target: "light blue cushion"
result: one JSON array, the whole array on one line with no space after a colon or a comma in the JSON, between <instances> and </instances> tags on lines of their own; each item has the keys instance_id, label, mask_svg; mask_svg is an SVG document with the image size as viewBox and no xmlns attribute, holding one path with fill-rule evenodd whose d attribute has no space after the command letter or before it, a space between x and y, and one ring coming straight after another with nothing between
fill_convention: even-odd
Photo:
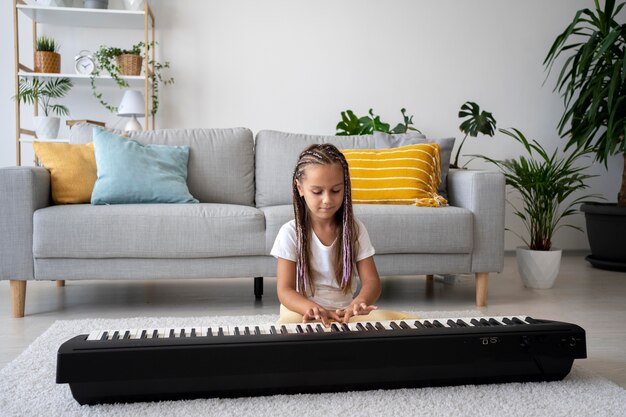
<instances>
[{"instance_id":1,"label":"light blue cushion","mask_svg":"<svg viewBox=\"0 0 626 417\"><path fill-rule=\"evenodd\" d=\"M97 169L97 179L92 193L91 204L175 203L195 203L199 202L189 192L187 184L187 168L189 156L189 146L144 145L114 133L95 128L93 136Z\"/></svg>"}]
</instances>

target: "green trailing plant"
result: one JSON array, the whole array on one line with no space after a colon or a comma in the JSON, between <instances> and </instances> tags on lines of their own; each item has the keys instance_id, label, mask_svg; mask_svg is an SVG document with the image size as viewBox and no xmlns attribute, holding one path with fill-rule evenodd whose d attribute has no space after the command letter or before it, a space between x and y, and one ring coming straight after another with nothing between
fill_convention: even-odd
<instances>
[{"instance_id":1,"label":"green trailing plant","mask_svg":"<svg viewBox=\"0 0 626 417\"><path fill-rule=\"evenodd\" d=\"M59 116L65 116L69 114L69 110L66 106L59 104L53 104L50 100L63 98L71 89L74 86L69 78L59 78L49 79L42 81L38 78L27 79L26 77L20 77L19 82L18 94L12 98L26 104L32 104L37 103L45 117L47 117L54 113Z\"/></svg>"},{"instance_id":2,"label":"green trailing plant","mask_svg":"<svg viewBox=\"0 0 626 417\"><path fill-rule=\"evenodd\" d=\"M511 137L524 146L528 154L514 159L498 160L481 155L472 155L495 165L503 172L507 185L519 193L521 200L521 208L516 207L508 198L508 203L513 207L515 215L521 219L528 235L528 239L508 229L522 239L529 249L546 251L551 249L553 235L562 227L567 227L582 231L580 227L570 224L562 224L562 220L578 212L574 207L599 196L591 194L573 197L573 193L589 188L585 181L596 176L583 173L589 166L580 164L581 158L589 154L591 150L583 147L576 148L568 155L556 149L551 155L535 140L528 141L520 130L508 131L500 128L499 131Z\"/></svg>"},{"instance_id":3,"label":"green trailing plant","mask_svg":"<svg viewBox=\"0 0 626 417\"><path fill-rule=\"evenodd\" d=\"M55 40L49 37L45 36L41 36L37 38L36 47L37 51L58 53L59 49L59 45L55 41Z\"/></svg>"},{"instance_id":4,"label":"green trailing plant","mask_svg":"<svg viewBox=\"0 0 626 417\"><path fill-rule=\"evenodd\" d=\"M118 87L123 89L129 87L128 83L120 74L120 70L116 61L117 56L124 54L141 55L145 47L144 42L140 42L127 49L123 49L116 47L110 47L103 45L98 49L94 55L97 62L96 68L91 75L90 80L93 96L108 110L114 113L117 113L117 107L110 104L103 97L102 93L98 92L96 83L96 79L102 74L102 71L106 71L116 83ZM160 84L165 85L169 85L174 83L174 77L165 78L162 74L163 70L170 68L169 62L162 63L151 59L147 62L152 71L148 75L154 88L151 97L151 114L154 115L158 111L159 103L158 97ZM155 43L149 43L147 47L148 52L150 48L155 47Z\"/></svg>"},{"instance_id":5,"label":"green trailing plant","mask_svg":"<svg viewBox=\"0 0 626 417\"><path fill-rule=\"evenodd\" d=\"M374 114L373 109L369 109L368 115L361 117L356 116L352 110L348 110L341 112L341 120L336 126L336 135L340 136L355 135L362 135L371 134L376 131L395 134L404 133L411 131L415 131L421 133L418 129L413 126L413 116L407 116L405 107L400 110L404 121L398 123L392 130L390 124L381 121L380 116Z\"/></svg>"},{"instance_id":6,"label":"green trailing plant","mask_svg":"<svg viewBox=\"0 0 626 417\"><path fill-rule=\"evenodd\" d=\"M568 139L566 147L591 147L597 161L607 164L607 158L612 155L621 154L625 168L618 197L618 206L626 207L626 34L626 24L620 24L616 19L625 3L618 4L613 0L606 0L602 9L599 0L595 0L595 11L588 8L577 11L573 20L554 41L543 63L549 75L554 65L563 62L554 90L560 92L563 98L565 110L558 124L559 133Z\"/></svg>"},{"instance_id":7,"label":"green trailing plant","mask_svg":"<svg viewBox=\"0 0 626 417\"><path fill-rule=\"evenodd\" d=\"M494 136L496 125L496 121L491 112L481 111L479 105L473 102L468 101L462 105L458 115L459 118L466 118L459 127L460 129L465 135L457 150L454 161L450 166L452 168L459 168L459 158L461 150L468 136L477 137L479 133L490 136Z\"/></svg>"}]
</instances>

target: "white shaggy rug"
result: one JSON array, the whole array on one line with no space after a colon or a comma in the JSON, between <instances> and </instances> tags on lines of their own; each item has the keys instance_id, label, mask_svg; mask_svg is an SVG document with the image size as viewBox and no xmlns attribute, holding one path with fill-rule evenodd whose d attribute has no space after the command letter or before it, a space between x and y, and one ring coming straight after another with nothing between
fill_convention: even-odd
<instances>
[{"instance_id":1,"label":"white shaggy rug","mask_svg":"<svg viewBox=\"0 0 626 417\"><path fill-rule=\"evenodd\" d=\"M232 317L96 319L57 321L28 347L22 354L0 371L0 416L254 416L377 416L548 416L552 417L563 416L626 416L626 391L608 380L583 369L577 359L572 372L562 381L545 383L517 383L471 386L466 386L292 395L228 399L206 399L145 403L81 406L73 399L68 384L55 384L57 348L67 339L97 329L187 326L191 323L207 323L212 325L267 324L275 322L277 315ZM421 317L462 317L481 315L476 311L453 312L415 312Z\"/></svg>"}]
</instances>

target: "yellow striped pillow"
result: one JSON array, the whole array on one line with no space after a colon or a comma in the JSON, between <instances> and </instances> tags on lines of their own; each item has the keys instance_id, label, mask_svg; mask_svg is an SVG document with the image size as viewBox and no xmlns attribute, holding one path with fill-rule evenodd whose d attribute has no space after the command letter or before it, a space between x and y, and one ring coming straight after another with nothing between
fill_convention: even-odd
<instances>
[{"instance_id":1,"label":"yellow striped pillow","mask_svg":"<svg viewBox=\"0 0 626 417\"><path fill-rule=\"evenodd\" d=\"M440 159L440 146L435 143L424 143L389 149L359 149L341 150L348 162L351 180L353 204L414 204L418 206L428 206L435 207L446 205L447 201L437 193L437 187L440 181L441 164Z\"/></svg>"}]
</instances>

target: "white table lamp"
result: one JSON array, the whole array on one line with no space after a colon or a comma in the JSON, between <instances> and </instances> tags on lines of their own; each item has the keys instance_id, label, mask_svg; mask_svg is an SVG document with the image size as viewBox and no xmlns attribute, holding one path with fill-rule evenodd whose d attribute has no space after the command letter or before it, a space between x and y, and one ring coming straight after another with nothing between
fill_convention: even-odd
<instances>
[{"instance_id":1,"label":"white table lamp","mask_svg":"<svg viewBox=\"0 0 626 417\"><path fill-rule=\"evenodd\" d=\"M125 117L130 117L130 118L125 127L125 131L139 131L143 130L141 125L136 118L145 116L145 103L143 95L140 91L134 90L126 90L122 100L118 108L118 116Z\"/></svg>"}]
</instances>

